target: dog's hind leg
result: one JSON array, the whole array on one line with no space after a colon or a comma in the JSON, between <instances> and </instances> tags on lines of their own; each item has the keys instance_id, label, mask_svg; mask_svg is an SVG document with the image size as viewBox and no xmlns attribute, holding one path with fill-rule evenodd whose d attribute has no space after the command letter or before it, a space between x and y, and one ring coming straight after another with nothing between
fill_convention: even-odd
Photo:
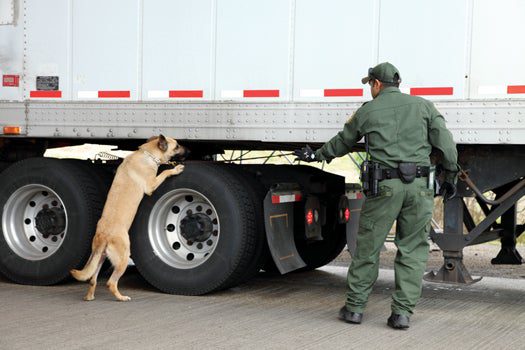
<instances>
[{"instance_id":1,"label":"dog's hind leg","mask_svg":"<svg viewBox=\"0 0 525 350\"><path fill-rule=\"evenodd\" d=\"M84 296L84 300L89 301L94 300L96 296L94 296L97 283L97 278L103 264L107 255L103 254L101 255L97 268L94 274L91 278L89 282L90 287L89 285L88 291L85 297Z\"/></svg>"},{"instance_id":2,"label":"dog's hind leg","mask_svg":"<svg viewBox=\"0 0 525 350\"><path fill-rule=\"evenodd\" d=\"M107 252L108 257L114 266L114 270L107 283L108 287L115 297L120 301L128 301L132 299L128 296L124 296L119 292L118 287L118 282L124 273L127 267L129 259L130 253L129 244L128 240L126 245L125 242L118 242L118 249L112 244L108 245Z\"/></svg>"}]
</instances>

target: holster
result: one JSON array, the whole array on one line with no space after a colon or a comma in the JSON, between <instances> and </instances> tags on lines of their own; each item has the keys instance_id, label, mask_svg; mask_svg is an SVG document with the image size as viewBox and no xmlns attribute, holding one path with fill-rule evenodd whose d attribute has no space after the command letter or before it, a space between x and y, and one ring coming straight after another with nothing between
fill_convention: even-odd
<instances>
[{"instance_id":1,"label":"holster","mask_svg":"<svg viewBox=\"0 0 525 350\"><path fill-rule=\"evenodd\" d=\"M399 163L398 168L398 173L400 180L404 183L408 184L413 182L417 175L417 167L416 163Z\"/></svg>"}]
</instances>

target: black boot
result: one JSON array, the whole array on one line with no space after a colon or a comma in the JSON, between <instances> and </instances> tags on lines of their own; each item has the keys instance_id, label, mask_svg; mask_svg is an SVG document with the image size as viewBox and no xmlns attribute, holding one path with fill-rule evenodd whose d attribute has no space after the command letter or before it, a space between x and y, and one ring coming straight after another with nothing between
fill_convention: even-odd
<instances>
[{"instance_id":1,"label":"black boot","mask_svg":"<svg viewBox=\"0 0 525 350\"><path fill-rule=\"evenodd\" d=\"M409 322L410 320L408 316L392 313L387 322L388 326L395 329L405 329L409 328Z\"/></svg>"},{"instance_id":2,"label":"black boot","mask_svg":"<svg viewBox=\"0 0 525 350\"><path fill-rule=\"evenodd\" d=\"M340 309L339 314L339 318L344 321L348 323L356 324L360 324L362 320L363 314L361 313L352 312L347 310L346 306L344 306Z\"/></svg>"}]
</instances>

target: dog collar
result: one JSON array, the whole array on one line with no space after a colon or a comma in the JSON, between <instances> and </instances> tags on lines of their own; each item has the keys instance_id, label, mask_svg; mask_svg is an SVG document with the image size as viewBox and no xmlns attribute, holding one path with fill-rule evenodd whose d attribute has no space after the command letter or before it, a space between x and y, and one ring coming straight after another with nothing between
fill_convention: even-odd
<instances>
[{"instance_id":1,"label":"dog collar","mask_svg":"<svg viewBox=\"0 0 525 350\"><path fill-rule=\"evenodd\" d=\"M145 154L151 158L153 160L154 160L157 165L158 166L159 166L164 163L158 158L154 156L154 155L149 152L145 150L143 150L144 154Z\"/></svg>"}]
</instances>

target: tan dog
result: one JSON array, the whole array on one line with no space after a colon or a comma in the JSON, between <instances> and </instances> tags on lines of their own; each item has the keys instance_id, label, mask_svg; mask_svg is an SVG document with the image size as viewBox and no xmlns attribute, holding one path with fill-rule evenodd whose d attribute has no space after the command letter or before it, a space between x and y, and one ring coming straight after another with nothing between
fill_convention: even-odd
<instances>
[{"instance_id":1,"label":"tan dog","mask_svg":"<svg viewBox=\"0 0 525 350\"><path fill-rule=\"evenodd\" d=\"M157 177L157 172L160 164L167 163L173 156L186 154L185 148L179 145L174 139L162 135L150 139L147 143L140 146L138 150L127 156L118 168L111 187L100 219L97 224L97 228L92 244L92 253L85 267L81 270L71 270L71 274L78 280L83 281L90 279L90 286L84 299L88 301L93 300L99 271L107 256L115 268L106 285L119 301L129 301L130 297L121 295L117 287L118 281L125 271L127 267L130 255L130 242L128 232L144 194L150 195L170 176L179 174L184 170L184 165L177 165L174 169L165 170Z\"/></svg>"}]
</instances>

